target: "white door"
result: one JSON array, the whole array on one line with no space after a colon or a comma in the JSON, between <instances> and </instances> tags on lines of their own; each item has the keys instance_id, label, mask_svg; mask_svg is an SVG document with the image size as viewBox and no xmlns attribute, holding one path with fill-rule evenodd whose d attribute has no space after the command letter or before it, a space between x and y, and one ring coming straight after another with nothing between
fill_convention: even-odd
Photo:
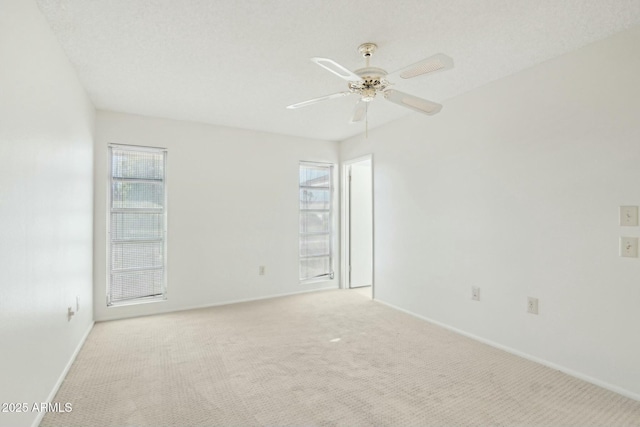
<instances>
[{"instance_id":1,"label":"white door","mask_svg":"<svg viewBox=\"0 0 640 427\"><path fill-rule=\"evenodd\" d=\"M349 287L353 288L373 285L373 223L372 167L371 158L350 165L349 172L349 234L349 260L350 264Z\"/></svg>"}]
</instances>

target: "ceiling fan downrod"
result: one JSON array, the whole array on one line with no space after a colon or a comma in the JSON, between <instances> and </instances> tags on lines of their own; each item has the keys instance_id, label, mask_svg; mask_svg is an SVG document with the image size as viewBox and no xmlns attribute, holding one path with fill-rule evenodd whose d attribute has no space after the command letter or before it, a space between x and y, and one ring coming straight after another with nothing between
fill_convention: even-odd
<instances>
[{"instance_id":1,"label":"ceiling fan downrod","mask_svg":"<svg viewBox=\"0 0 640 427\"><path fill-rule=\"evenodd\" d=\"M374 43L362 43L358 48L358 52L360 52L365 59L366 63L366 67L370 67L370 59L373 54L377 49L377 45Z\"/></svg>"}]
</instances>

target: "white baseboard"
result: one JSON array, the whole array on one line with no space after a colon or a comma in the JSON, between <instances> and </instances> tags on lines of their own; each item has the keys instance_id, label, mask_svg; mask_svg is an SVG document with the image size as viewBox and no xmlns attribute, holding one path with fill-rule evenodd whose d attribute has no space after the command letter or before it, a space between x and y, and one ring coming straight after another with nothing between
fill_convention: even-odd
<instances>
[{"instance_id":1,"label":"white baseboard","mask_svg":"<svg viewBox=\"0 0 640 427\"><path fill-rule=\"evenodd\" d=\"M620 387L603 381L554 363L523 352L478 336L426 317L386 302L376 298L375 301L389 307L446 329L464 336L526 359L540 364L593 384L632 399L640 401L640 394L635 393Z\"/></svg>"},{"instance_id":2,"label":"white baseboard","mask_svg":"<svg viewBox=\"0 0 640 427\"><path fill-rule=\"evenodd\" d=\"M84 344L93 327L95 322L92 321L86 331L73 353L58 379L49 395L46 400L47 403L52 403L58 391L76 358ZM32 427L38 427L47 411L40 411L32 424Z\"/></svg>"},{"instance_id":3,"label":"white baseboard","mask_svg":"<svg viewBox=\"0 0 640 427\"><path fill-rule=\"evenodd\" d=\"M152 316L183 311L221 306L249 302L270 299L301 294L315 292L339 289L335 284L330 286L284 293L252 298L222 301L222 302L211 303L172 308L151 313L137 314L101 318L96 320L99 322L125 319L132 318Z\"/></svg>"},{"instance_id":4,"label":"white baseboard","mask_svg":"<svg viewBox=\"0 0 640 427\"><path fill-rule=\"evenodd\" d=\"M177 309L171 311L181 311L221 306L264 300L307 293L338 289L334 286L330 287L304 290L277 294L259 297L243 299L233 300L223 302L207 304L192 306Z\"/></svg>"}]
</instances>

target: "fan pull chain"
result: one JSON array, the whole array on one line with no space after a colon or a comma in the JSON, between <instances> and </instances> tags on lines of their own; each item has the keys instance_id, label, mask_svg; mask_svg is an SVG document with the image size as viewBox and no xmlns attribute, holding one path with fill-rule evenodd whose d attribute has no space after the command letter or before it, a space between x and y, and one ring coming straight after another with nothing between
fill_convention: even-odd
<instances>
[{"instance_id":1,"label":"fan pull chain","mask_svg":"<svg viewBox=\"0 0 640 427\"><path fill-rule=\"evenodd\" d=\"M365 139L368 139L368 107L369 103L366 103L365 108Z\"/></svg>"}]
</instances>

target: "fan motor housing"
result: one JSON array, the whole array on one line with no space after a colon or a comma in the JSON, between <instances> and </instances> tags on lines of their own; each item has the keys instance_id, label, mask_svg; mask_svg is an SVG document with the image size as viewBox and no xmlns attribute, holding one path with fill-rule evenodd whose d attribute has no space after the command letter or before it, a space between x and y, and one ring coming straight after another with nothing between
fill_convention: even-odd
<instances>
[{"instance_id":1,"label":"fan motor housing","mask_svg":"<svg viewBox=\"0 0 640 427\"><path fill-rule=\"evenodd\" d=\"M376 67L366 67L354 71L354 73L363 78L364 79L368 77L383 77L387 75L387 72L383 69Z\"/></svg>"}]
</instances>

